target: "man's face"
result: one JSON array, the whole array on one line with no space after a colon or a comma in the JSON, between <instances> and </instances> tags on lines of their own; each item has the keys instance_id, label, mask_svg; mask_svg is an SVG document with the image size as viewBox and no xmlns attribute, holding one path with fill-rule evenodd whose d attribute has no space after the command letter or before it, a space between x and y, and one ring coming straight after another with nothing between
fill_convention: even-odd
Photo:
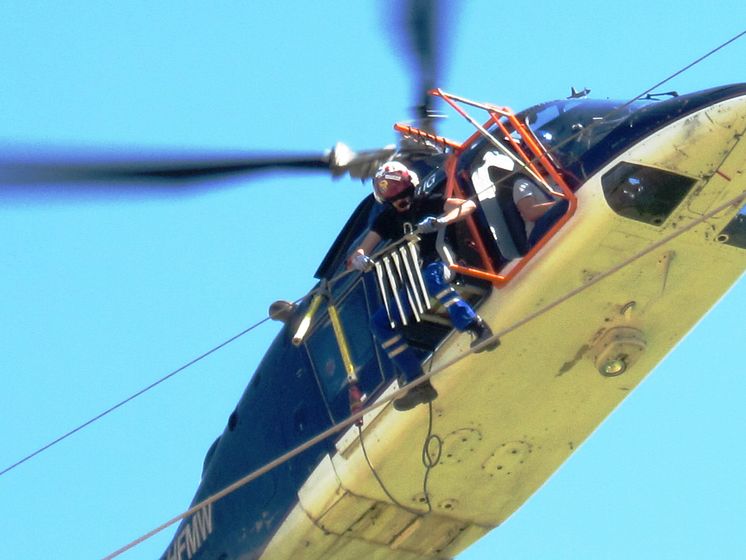
<instances>
[{"instance_id":1,"label":"man's face","mask_svg":"<svg viewBox=\"0 0 746 560\"><path fill-rule=\"evenodd\" d=\"M397 211L401 213L407 211L411 206L413 201L412 196L405 196L407 197L397 199L391 203Z\"/></svg>"},{"instance_id":2,"label":"man's face","mask_svg":"<svg viewBox=\"0 0 746 560\"><path fill-rule=\"evenodd\" d=\"M390 201L391 205L395 208L396 211L401 213L409 210L412 205L413 199L413 191L414 190L410 189L404 192L403 192L396 197Z\"/></svg>"}]
</instances>

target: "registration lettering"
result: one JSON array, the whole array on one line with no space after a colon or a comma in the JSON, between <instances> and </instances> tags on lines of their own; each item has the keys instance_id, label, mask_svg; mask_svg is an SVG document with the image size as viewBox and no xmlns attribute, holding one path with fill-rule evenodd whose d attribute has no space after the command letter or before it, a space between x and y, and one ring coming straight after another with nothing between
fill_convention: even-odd
<instances>
[{"instance_id":1,"label":"registration lettering","mask_svg":"<svg viewBox=\"0 0 746 560\"><path fill-rule=\"evenodd\" d=\"M167 560L191 560L196 553L207 538L213 532L212 504L208 504L192 515L191 520L184 525L174 538L166 556Z\"/></svg>"}]
</instances>

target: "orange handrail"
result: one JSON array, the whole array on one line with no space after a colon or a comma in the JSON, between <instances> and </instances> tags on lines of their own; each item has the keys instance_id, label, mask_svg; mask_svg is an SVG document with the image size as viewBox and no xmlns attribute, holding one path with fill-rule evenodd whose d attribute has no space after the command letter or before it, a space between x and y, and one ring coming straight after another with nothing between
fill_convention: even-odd
<instances>
[{"instance_id":1,"label":"orange handrail","mask_svg":"<svg viewBox=\"0 0 746 560\"><path fill-rule=\"evenodd\" d=\"M394 128L396 131L406 135L411 135L426 139L440 144L448 148L457 149L461 146L461 144L441 136L436 135L415 127L401 123L395 123Z\"/></svg>"},{"instance_id":2,"label":"orange handrail","mask_svg":"<svg viewBox=\"0 0 746 560\"><path fill-rule=\"evenodd\" d=\"M492 119L503 133L511 145L512 148L518 153L520 157L526 164L539 178L542 174L527 155L518 142L516 142L506 127L499 118L496 113L491 113Z\"/></svg>"},{"instance_id":3,"label":"orange handrail","mask_svg":"<svg viewBox=\"0 0 746 560\"><path fill-rule=\"evenodd\" d=\"M512 114L508 116L511 123L526 142L536 158L539 160L543 167L560 187L567 198L574 196L572 191L567 184L552 162L543 146L536 138L532 131L526 127Z\"/></svg>"},{"instance_id":4,"label":"orange handrail","mask_svg":"<svg viewBox=\"0 0 746 560\"><path fill-rule=\"evenodd\" d=\"M477 251L485 266L490 274L496 274L492 261L486 248L482 240L472 215L465 217L465 222L470 232L471 236L474 241ZM456 182L454 176L454 186L456 193L459 198L467 198ZM454 170L455 172L455 165L453 165ZM457 265L452 265L451 268L454 266L459 266ZM449 175L449 182L451 180Z\"/></svg>"},{"instance_id":5,"label":"orange handrail","mask_svg":"<svg viewBox=\"0 0 746 560\"><path fill-rule=\"evenodd\" d=\"M457 185L457 180L455 175L456 165L459 157L455 154L451 154L445 161L444 168L446 175L446 188L444 198L447 199L452 197Z\"/></svg>"}]
</instances>

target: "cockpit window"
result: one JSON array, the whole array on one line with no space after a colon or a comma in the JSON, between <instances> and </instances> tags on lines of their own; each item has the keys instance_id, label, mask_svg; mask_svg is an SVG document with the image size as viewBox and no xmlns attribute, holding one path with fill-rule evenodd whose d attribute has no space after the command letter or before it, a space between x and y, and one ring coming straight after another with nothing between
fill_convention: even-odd
<instances>
[{"instance_id":1,"label":"cockpit window","mask_svg":"<svg viewBox=\"0 0 746 560\"><path fill-rule=\"evenodd\" d=\"M718 236L717 239L719 242L744 249L746 249L746 203L740 209L739 213L734 217Z\"/></svg>"},{"instance_id":2,"label":"cockpit window","mask_svg":"<svg viewBox=\"0 0 746 560\"><path fill-rule=\"evenodd\" d=\"M378 364L371 331L368 326L369 311L367 306L365 282L361 280L346 294L337 301L336 305L348 345L352 361L355 366L361 390L370 396L384 380ZM335 334L326 309L327 303L322 303L316 315L323 318L307 339L306 346L313 368L333 417L339 420L349 415L349 402L346 390L348 386L347 375Z\"/></svg>"},{"instance_id":3,"label":"cockpit window","mask_svg":"<svg viewBox=\"0 0 746 560\"><path fill-rule=\"evenodd\" d=\"M696 183L696 179L654 168L626 162L621 162L601 178L604 195L610 207L618 214L624 217L657 226L661 225Z\"/></svg>"},{"instance_id":4,"label":"cockpit window","mask_svg":"<svg viewBox=\"0 0 746 560\"><path fill-rule=\"evenodd\" d=\"M555 156L562 167L568 167L577 160L580 156L599 142L634 111L651 104L654 100L639 100L629 104L616 100L603 100L573 99L554 101L533 107L519 114L550 153Z\"/></svg>"},{"instance_id":5,"label":"cockpit window","mask_svg":"<svg viewBox=\"0 0 746 560\"><path fill-rule=\"evenodd\" d=\"M346 374L339 350L330 321L326 318L318 326L309 338L306 344L312 364L322 387L325 396L328 402L332 401L336 396L346 385ZM324 311L325 304L316 312L320 314Z\"/></svg>"}]
</instances>

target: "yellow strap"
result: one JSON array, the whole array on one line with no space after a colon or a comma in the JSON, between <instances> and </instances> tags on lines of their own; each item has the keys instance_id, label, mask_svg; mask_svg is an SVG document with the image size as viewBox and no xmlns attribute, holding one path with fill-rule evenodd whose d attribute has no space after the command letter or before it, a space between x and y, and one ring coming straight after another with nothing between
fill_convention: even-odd
<instances>
[{"instance_id":1,"label":"yellow strap","mask_svg":"<svg viewBox=\"0 0 746 560\"><path fill-rule=\"evenodd\" d=\"M335 336L347 374L349 382L357 382L357 378L354 365L352 361L349 349L336 307L331 302L328 306L328 312L333 328Z\"/></svg>"}]
</instances>

